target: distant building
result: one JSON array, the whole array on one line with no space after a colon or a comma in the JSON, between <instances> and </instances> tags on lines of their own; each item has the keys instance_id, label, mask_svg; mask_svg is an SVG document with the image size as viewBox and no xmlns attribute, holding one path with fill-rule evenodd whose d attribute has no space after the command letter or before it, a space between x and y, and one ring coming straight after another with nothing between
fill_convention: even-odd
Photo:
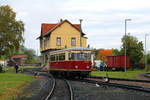
<instances>
[{"instance_id":1,"label":"distant building","mask_svg":"<svg viewBox=\"0 0 150 100\"><path fill-rule=\"evenodd\" d=\"M96 59L99 60L106 61L108 55L109 56L113 56L113 50L111 49L100 49L96 50Z\"/></svg>"},{"instance_id":2,"label":"distant building","mask_svg":"<svg viewBox=\"0 0 150 100\"><path fill-rule=\"evenodd\" d=\"M7 65L7 61L5 60L1 60L0 58L0 66L6 66Z\"/></svg>"},{"instance_id":3,"label":"distant building","mask_svg":"<svg viewBox=\"0 0 150 100\"><path fill-rule=\"evenodd\" d=\"M77 47L85 47L83 48L87 47L86 41L87 39L87 37L85 37L85 33L83 33L81 29L81 25L79 24L73 24L67 20L59 20L61 21L55 24L42 24L41 27L41 33L40 37L37 38L40 40L40 50L42 55L42 59L45 64L48 60L48 52L61 49Z\"/></svg>"},{"instance_id":4,"label":"distant building","mask_svg":"<svg viewBox=\"0 0 150 100\"><path fill-rule=\"evenodd\" d=\"M27 57L29 56L25 54L19 54L17 55L11 56L11 59L8 64L11 65L17 64L20 65L24 65Z\"/></svg>"}]
</instances>

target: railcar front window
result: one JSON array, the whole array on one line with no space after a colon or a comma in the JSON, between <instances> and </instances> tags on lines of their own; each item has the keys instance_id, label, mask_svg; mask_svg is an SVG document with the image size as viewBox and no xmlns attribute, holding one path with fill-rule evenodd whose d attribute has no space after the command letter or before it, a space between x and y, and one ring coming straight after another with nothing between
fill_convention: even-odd
<instances>
[{"instance_id":1,"label":"railcar front window","mask_svg":"<svg viewBox=\"0 0 150 100\"><path fill-rule=\"evenodd\" d=\"M69 60L90 60L91 58L91 54L89 53L70 53L69 56Z\"/></svg>"},{"instance_id":2,"label":"railcar front window","mask_svg":"<svg viewBox=\"0 0 150 100\"><path fill-rule=\"evenodd\" d=\"M50 61L55 61L55 56L53 55L50 56Z\"/></svg>"}]
</instances>

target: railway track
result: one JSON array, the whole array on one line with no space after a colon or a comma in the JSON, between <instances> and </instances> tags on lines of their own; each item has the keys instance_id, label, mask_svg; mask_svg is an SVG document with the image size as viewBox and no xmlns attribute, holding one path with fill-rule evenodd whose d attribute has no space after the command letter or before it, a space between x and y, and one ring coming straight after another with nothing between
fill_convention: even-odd
<instances>
[{"instance_id":1,"label":"railway track","mask_svg":"<svg viewBox=\"0 0 150 100\"><path fill-rule=\"evenodd\" d=\"M137 82L150 83L150 80L142 80L130 79L118 78L109 78L109 80L113 80L122 81L126 81ZM91 77L87 77L89 78L102 79L106 77L98 76L89 76Z\"/></svg>"},{"instance_id":2,"label":"railway track","mask_svg":"<svg viewBox=\"0 0 150 100\"><path fill-rule=\"evenodd\" d=\"M73 100L73 93L72 88L69 81L64 79L57 79L53 78L53 85L51 90L47 97L46 96L45 100L61 100L59 99L68 100Z\"/></svg>"},{"instance_id":3,"label":"railway track","mask_svg":"<svg viewBox=\"0 0 150 100\"><path fill-rule=\"evenodd\" d=\"M109 83L113 83L122 84L134 86L138 86L150 88L150 80L142 80L128 79L114 78L109 78ZM95 76L93 78L93 76L87 79L94 80L105 82L106 77L105 79L105 77L101 77L97 76L99 77Z\"/></svg>"},{"instance_id":4,"label":"railway track","mask_svg":"<svg viewBox=\"0 0 150 100\"><path fill-rule=\"evenodd\" d=\"M150 73L146 73L144 74L143 75L143 76L150 79Z\"/></svg>"},{"instance_id":5,"label":"railway track","mask_svg":"<svg viewBox=\"0 0 150 100\"><path fill-rule=\"evenodd\" d=\"M150 93L150 88L148 88L140 86L136 86L123 84L113 83L111 83L107 82L109 83L105 82L93 80L85 79L84 80L80 80L78 81L86 82L94 84L97 84L101 86L102 85L108 86L121 88L134 90L139 91L146 92Z\"/></svg>"}]
</instances>

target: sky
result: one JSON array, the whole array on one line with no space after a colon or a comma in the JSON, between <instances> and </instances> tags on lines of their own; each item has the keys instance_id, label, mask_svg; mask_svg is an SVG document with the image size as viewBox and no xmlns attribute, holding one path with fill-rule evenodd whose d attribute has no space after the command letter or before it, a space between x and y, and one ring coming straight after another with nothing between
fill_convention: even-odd
<instances>
[{"instance_id":1,"label":"sky","mask_svg":"<svg viewBox=\"0 0 150 100\"><path fill-rule=\"evenodd\" d=\"M147 50L149 50L150 51L150 0L0 0L0 6L3 5L10 5L12 8L17 14L17 20L21 20L24 22L25 26L25 34L24 32L25 43L24 43L27 48L31 48L34 49L39 55L39 40L36 40L37 37L40 36L41 28L41 24L44 23L57 23L62 19L66 19L70 21L71 23L75 24L79 24L79 19L83 19L82 25L82 29L85 34L86 32L86 37L88 37L87 44L89 44L91 47L99 49L100 48L108 49L115 48L120 49L121 45L121 39L125 33L125 19L130 19L132 20L127 22L127 34L129 33L131 35L137 37L138 41L143 41L144 44L145 42L145 34L149 34L146 38L147 38Z\"/></svg>"}]
</instances>

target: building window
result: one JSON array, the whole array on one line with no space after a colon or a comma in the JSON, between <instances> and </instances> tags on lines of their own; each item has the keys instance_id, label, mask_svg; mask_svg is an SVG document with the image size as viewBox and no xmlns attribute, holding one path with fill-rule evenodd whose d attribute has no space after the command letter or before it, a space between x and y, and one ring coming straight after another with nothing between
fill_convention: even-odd
<instances>
[{"instance_id":1,"label":"building window","mask_svg":"<svg viewBox=\"0 0 150 100\"><path fill-rule=\"evenodd\" d=\"M62 45L61 44L61 37L57 37L56 44L58 46Z\"/></svg>"},{"instance_id":2,"label":"building window","mask_svg":"<svg viewBox=\"0 0 150 100\"><path fill-rule=\"evenodd\" d=\"M76 38L72 37L74 38L71 38L71 44L72 46L76 46Z\"/></svg>"},{"instance_id":3,"label":"building window","mask_svg":"<svg viewBox=\"0 0 150 100\"><path fill-rule=\"evenodd\" d=\"M46 48L48 48L49 44L49 37L46 37Z\"/></svg>"},{"instance_id":4,"label":"building window","mask_svg":"<svg viewBox=\"0 0 150 100\"><path fill-rule=\"evenodd\" d=\"M43 42L44 40L44 50L46 47L46 39L44 38Z\"/></svg>"}]
</instances>

